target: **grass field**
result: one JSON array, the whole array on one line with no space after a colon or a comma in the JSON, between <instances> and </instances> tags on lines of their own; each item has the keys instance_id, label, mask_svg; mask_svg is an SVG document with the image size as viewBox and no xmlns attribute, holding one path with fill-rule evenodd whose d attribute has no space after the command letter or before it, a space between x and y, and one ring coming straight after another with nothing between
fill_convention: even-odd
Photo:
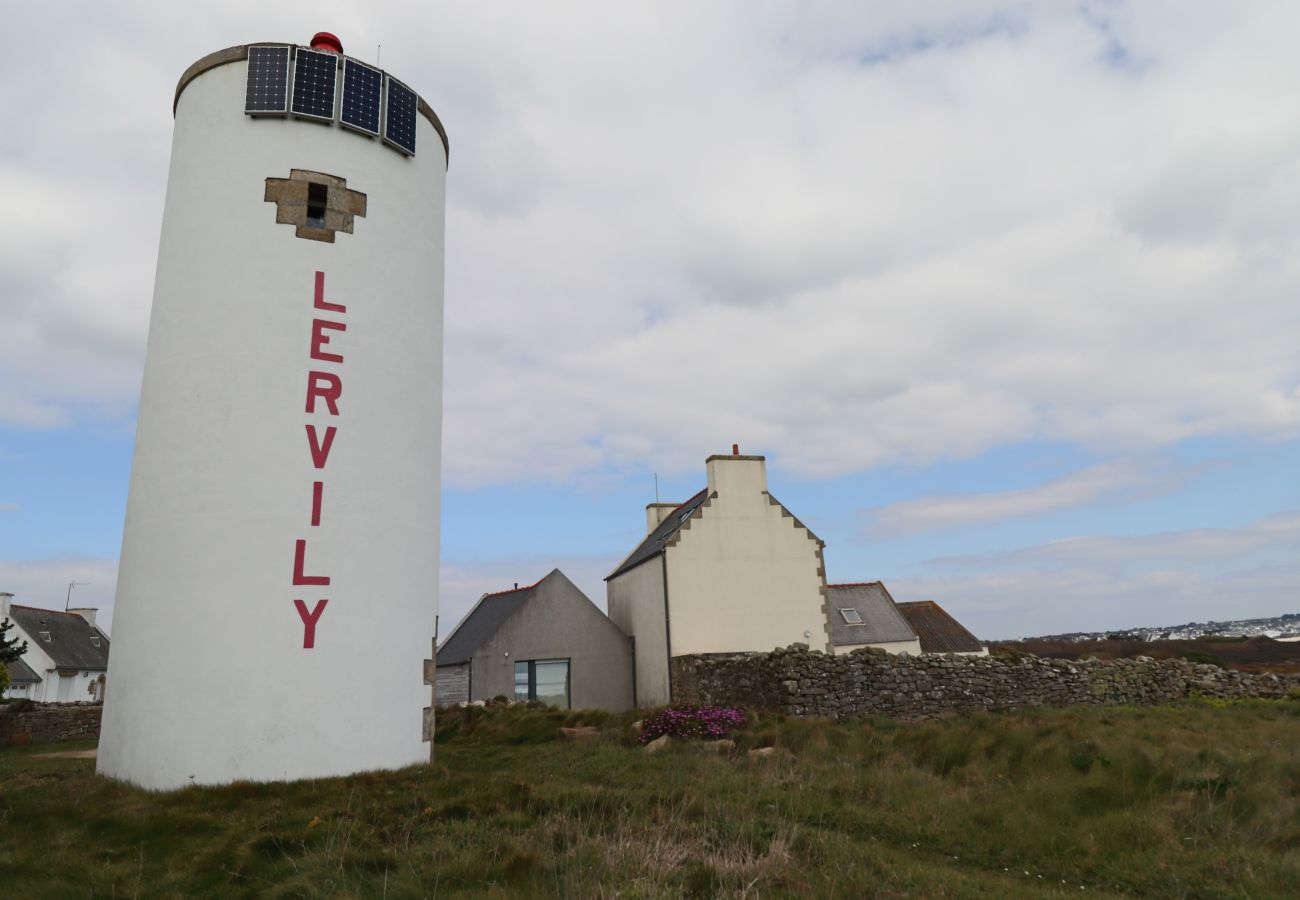
<instances>
[{"instance_id":1,"label":"grass field","mask_svg":"<svg viewBox=\"0 0 1300 900\"><path fill-rule=\"evenodd\" d=\"M1187 703L1161 708L1078 708L962 718L921 725L874 722L849 726L759 716L738 735L738 754L726 757L688 743L646 756L626 738L626 719L588 714L604 733L592 744L575 745L554 740L566 714L551 710L472 710L443 717L435 766L311 782L205 788L155 796L95 778L92 760L37 760L31 748L0 750L0 896L21 898L213 896L284 897L679 897L1027 897L1058 896L1285 897L1300 894L1300 702ZM743 755L747 748L774 745L779 751L763 759Z\"/></svg>"}]
</instances>

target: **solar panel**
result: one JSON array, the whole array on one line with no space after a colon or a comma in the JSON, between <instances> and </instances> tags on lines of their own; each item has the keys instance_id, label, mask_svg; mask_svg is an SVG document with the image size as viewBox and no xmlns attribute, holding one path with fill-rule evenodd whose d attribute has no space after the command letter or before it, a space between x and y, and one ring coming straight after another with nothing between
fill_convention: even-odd
<instances>
[{"instance_id":1,"label":"solar panel","mask_svg":"<svg viewBox=\"0 0 1300 900\"><path fill-rule=\"evenodd\" d=\"M344 62L343 96L340 117L342 125L376 136L380 134L380 112L383 75L380 71L348 58Z\"/></svg>"},{"instance_id":2,"label":"solar panel","mask_svg":"<svg viewBox=\"0 0 1300 900\"><path fill-rule=\"evenodd\" d=\"M319 52L299 47L296 54L292 100L292 112L296 115L312 118L332 120L334 116L338 56L332 53Z\"/></svg>"},{"instance_id":3,"label":"solar panel","mask_svg":"<svg viewBox=\"0 0 1300 900\"><path fill-rule=\"evenodd\" d=\"M251 114L284 114L288 111L289 59L289 46L258 46L248 48L248 59L245 112Z\"/></svg>"},{"instance_id":4,"label":"solar panel","mask_svg":"<svg viewBox=\"0 0 1300 900\"><path fill-rule=\"evenodd\" d=\"M414 92L390 76L386 78L387 88L387 99L384 140L408 155L414 155L416 151L416 119L418 98Z\"/></svg>"}]
</instances>

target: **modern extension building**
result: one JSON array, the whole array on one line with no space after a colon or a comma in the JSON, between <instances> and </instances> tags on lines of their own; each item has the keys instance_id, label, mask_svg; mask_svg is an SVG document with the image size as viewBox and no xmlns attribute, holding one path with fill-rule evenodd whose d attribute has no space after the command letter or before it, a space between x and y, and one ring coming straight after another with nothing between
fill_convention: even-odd
<instances>
[{"instance_id":1,"label":"modern extension building","mask_svg":"<svg viewBox=\"0 0 1300 900\"><path fill-rule=\"evenodd\" d=\"M515 700L538 700L563 708L601 708L620 712L634 706L633 655L630 640L558 568L533 585L485 594L439 646L436 659L435 702L439 707L502 696Z\"/></svg>"}]
</instances>

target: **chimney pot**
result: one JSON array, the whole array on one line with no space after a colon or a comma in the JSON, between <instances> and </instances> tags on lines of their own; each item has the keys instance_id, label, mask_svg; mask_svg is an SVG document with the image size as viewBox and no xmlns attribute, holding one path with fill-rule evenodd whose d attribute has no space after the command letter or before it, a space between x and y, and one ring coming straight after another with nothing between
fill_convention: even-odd
<instances>
[{"instance_id":1,"label":"chimney pot","mask_svg":"<svg viewBox=\"0 0 1300 900\"><path fill-rule=\"evenodd\" d=\"M740 453L738 444L733 443L732 454L737 456L741 454Z\"/></svg>"}]
</instances>

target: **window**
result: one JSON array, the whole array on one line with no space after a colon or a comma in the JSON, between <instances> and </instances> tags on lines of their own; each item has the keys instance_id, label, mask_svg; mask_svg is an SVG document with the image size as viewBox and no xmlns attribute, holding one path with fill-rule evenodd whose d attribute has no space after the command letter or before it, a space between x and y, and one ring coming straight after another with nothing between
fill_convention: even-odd
<instances>
[{"instance_id":1,"label":"window","mask_svg":"<svg viewBox=\"0 0 1300 900\"><path fill-rule=\"evenodd\" d=\"M308 227L323 228L328 196L328 190L327 185L313 182L308 184L306 220Z\"/></svg>"},{"instance_id":2,"label":"window","mask_svg":"<svg viewBox=\"0 0 1300 900\"><path fill-rule=\"evenodd\" d=\"M51 633L48 631L40 631L39 635L42 640L47 643L52 643Z\"/></svg>"},{"instance_id":3,"label":"window","mask_svg":"<svg viewBox=\"0 0 1300 900\"><path fill-rule=\"evenodd\" d=\"M101 646L101 640L99 637L91 636L90 640L93 646L97 648Z\"/></svg>"},{"instance_id":4,"label":"window","mask_svg":"<svg viewBox=\"0 0 1300 900\"><path fill-rule=\"evenodd\" d=\"M856 609L850 608L839 608L839 612L847 625L865 625L861 615Z\"/></svg>"},{"instance_id":5,"label":"window","mask_svg":"<svg viewBox=\"0 0 1300 900\"><path fill-rule=\"evenodd\" d=\"M515 700L536 700L565 709L570 708L569 659L561 660L541 660L519 661L515 662Z\"/></svg>"}]
</instances>

